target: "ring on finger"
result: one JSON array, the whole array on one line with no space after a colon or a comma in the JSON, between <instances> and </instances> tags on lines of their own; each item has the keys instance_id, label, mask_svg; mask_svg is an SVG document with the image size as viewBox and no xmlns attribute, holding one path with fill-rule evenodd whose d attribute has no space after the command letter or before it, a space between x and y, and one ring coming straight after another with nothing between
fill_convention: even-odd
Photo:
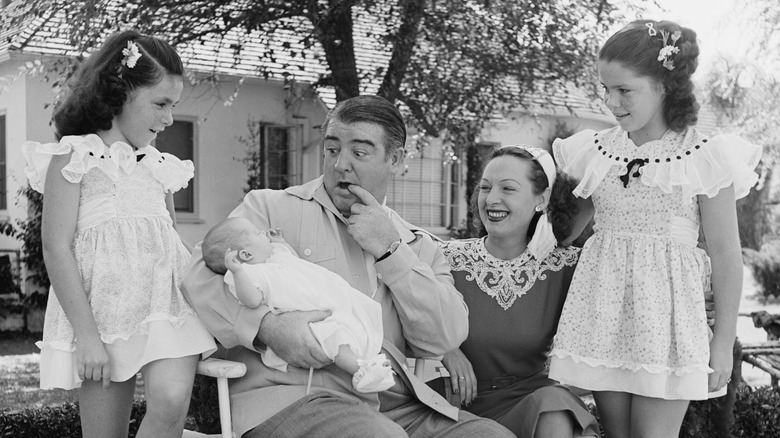
<instances>
[{"instance_id":1,"label":"ring on finger","mask_svg":"<svg viewBox=\"0 0 780 438\"><path fill-rule=\"evenodd\" d=\"M465 377L458 377L458 380L465 380Z\"/></svg>"}]
</instances>

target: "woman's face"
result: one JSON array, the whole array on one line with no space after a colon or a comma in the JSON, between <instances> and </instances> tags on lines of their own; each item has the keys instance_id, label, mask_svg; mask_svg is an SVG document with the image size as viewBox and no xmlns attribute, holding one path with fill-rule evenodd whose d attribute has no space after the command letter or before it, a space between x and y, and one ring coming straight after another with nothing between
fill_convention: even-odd
<instances>
[{"instance_id":1,"label":"woman's face","mask_svg":"<svg viewBox=\"0 0 780 438\"><path fill-rule=\"evenodd\" d=\"M525 239L530 221L534 214L536 206L544 206L544 199L542 194L536 195L530 177L532 169L530 161L509 155L504 155L492 159L485 168L478 189L478 209L481 220L485 227L488 234L492 237Z\"/></svg>"}]
</instances>

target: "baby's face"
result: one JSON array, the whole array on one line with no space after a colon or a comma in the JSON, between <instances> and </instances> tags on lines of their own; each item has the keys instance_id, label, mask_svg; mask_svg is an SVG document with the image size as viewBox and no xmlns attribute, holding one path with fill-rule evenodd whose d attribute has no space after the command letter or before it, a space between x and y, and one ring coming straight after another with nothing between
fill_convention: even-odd
<instances>
[{"instance_id":1,"label":"baby's face","mask_svg":"<svg viewBox=\"0 0 780 438\"><path fill-rule=\"evenodd\" d=\"M255 264L264 263L272 254L273 251L269 237L268 231L259 229L248 220L241 222L240 227L244 241L244 246L242 250L251 254L252 258L246 263Z\"/></svg>"}]
</instances>

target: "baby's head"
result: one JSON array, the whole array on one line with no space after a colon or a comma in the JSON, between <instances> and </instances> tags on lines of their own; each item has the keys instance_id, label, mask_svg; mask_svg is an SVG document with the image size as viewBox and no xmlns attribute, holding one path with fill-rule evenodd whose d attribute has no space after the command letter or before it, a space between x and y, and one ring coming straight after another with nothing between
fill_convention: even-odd
<instances>
[{"instance_id":1,"label":"baby's head","mask_svg":"<svg viewBox=\"0 0 780 438\"><path fill-rule=\"evenodd\" d=\"M216 273L223 274L227 271L225 264L225 255L228 250L238 250L238 257L241 262L249 264L257 264L264 263L272 254L271 242L267 231L262 231L248 220L244 218L228 218L214 226L206 235L202 244L203 257L207 266Z\"/></svg>"}]
</instances>

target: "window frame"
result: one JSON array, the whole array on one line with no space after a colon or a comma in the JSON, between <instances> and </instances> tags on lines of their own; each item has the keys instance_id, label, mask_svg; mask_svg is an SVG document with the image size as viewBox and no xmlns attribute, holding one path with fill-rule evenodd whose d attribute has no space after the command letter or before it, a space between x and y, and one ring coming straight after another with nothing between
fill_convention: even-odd
<instances>
[{"instance_id":1,"label":"window frame","mask_svg":"<svg viewBox=\"0 0 780 438\"><path fill-rule=\"evenodd\" d=\"M200 118L196 116L174 115L173 122L184 122L192 124L192 159L194 166L194 175L187 186L192 188L192 211L185 211L177 210L175 211L177 223L201 223L204 221L200 218L199 185L200 142L199 127ZM157 147L157 139L155 139L155 147Z\"/></svg>"}]
</instances>

